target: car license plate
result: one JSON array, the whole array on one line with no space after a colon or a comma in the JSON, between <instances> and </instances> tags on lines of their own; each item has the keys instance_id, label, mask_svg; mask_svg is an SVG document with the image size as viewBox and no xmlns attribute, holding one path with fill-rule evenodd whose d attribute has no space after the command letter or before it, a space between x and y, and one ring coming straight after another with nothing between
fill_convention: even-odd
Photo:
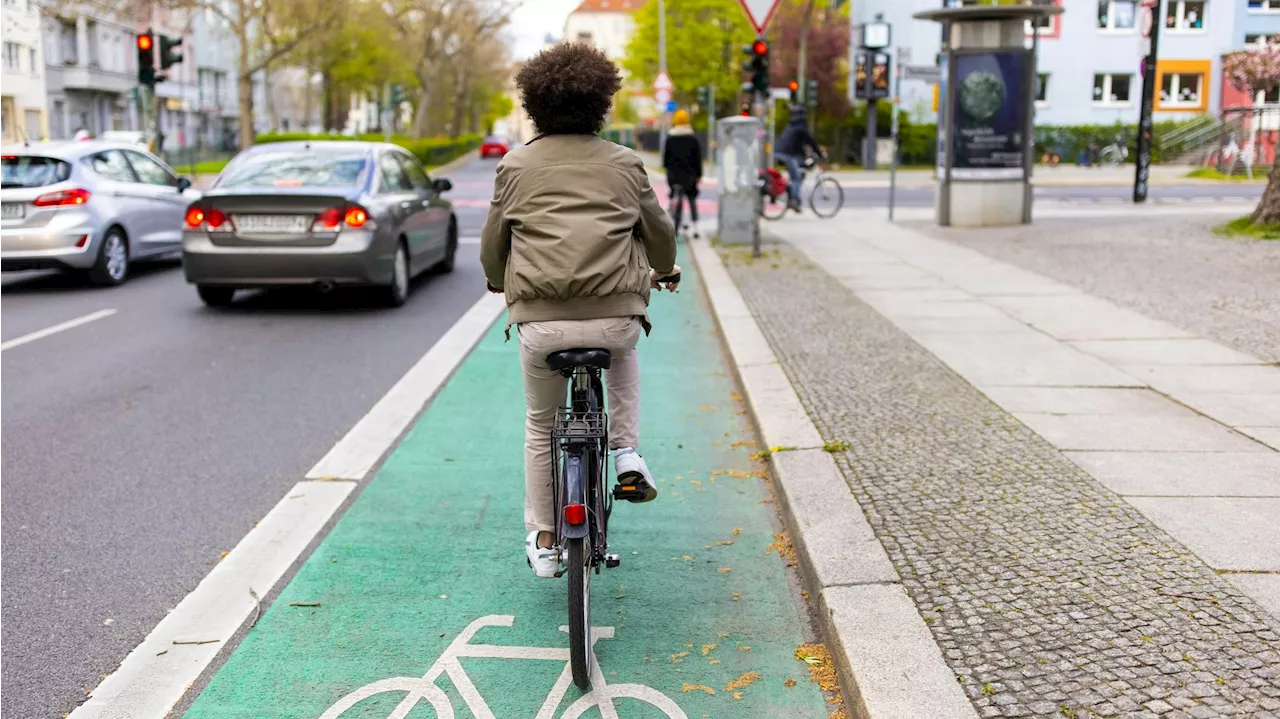
<instances>
[{"instance_id":1,"label":"car license plate","mask_svg":"<svg viewBox=\"0 0 1280 719\"><path fill-rule=\"evenodd\" d=\"M2 208L2 219L19 219L25 217L25 205L20 203L3 203Z\"/></svg>"},{"instance_id":2,"label":"car license plate","mask_svg":"<svg viewBox=\"0 0 1280 719\"><path fill-rule=\"evenodd\" d=\"M312 218L304 215L236 215L233 219L238 231L248 233L281 233L298 234L305 233L310 225Z\"/></svg>"}]
</instances>

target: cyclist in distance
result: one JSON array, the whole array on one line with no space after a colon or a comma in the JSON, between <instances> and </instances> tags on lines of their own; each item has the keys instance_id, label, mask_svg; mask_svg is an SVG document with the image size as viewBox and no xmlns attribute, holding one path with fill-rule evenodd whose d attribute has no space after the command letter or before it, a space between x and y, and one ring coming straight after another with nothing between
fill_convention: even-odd
<instances>
[{"instance_id":1,"label":"cyclist in distance","mask_svg":"<svg viewBox=\"0 0 1280 719\"><path fill-rule=\"evenodd\" d=\"M698 185L702 176L703 153L700 141L692 129L688 111L678 109L673 116L672 127L663 150L663 163L670 192L670 201L676 232L680 231L684 199L688 203L691 222L693 226L693 237L699 237L697 226L698 220L696 203L699 190Z\"/></svg>"},{"instance_id":2,"label":"cyclist in distance","mask_svg":"<svg viewBox=\"0 0 1280 719\"><path fill-rule=\"evenodd\" d=\"M566 396L567 379L545 363L548 354L567 349L598 348L610 351L613 360L606 377L609 401L609 442L619 479L638 488L628 499L644 503L657 497L656 483L638 452L640 393L636 344L642 331L650 331L647 308L651 288L675 291L677 282L661 284L657 280L678 274L674 228L650 184L643 162L634 151L598 137L622 80L617 67L599 50L586 44L565 43L543 51L526 63L516 77L523 105L538 134L531 142L508 153L497 166L493 200L482 232L481 259L490 291L504 293L509 310L507 331L516 324L526 399L525 498L526 555L537 577L554 578L558 562L555 550L550 436L556 412Z\"/></svg>"},{"instance_id":3,"label":"cyclist in distance","mask_svg":"<svg viewBox=\"0 0 1280 719\"><path fill-rule=\"evenodd\" d=\"M807 126L806 112L803 105L796 104L791 107L790 121L776 140L774 153L776 158L787 167L789 178L788 190L791 209L797 213L801 211L801 194L802 172L806 149L812 149L817 156L824 157L823 152Z\"/></svg>"}]
</instances>

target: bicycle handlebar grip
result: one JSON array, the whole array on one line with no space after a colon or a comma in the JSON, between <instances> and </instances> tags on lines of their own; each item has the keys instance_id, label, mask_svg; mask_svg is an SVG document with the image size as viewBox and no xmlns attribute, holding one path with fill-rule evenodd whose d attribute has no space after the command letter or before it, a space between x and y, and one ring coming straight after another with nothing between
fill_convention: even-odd
<instances>
[{"instance_id":1,"label":"bicycle handlebar grip","mask_svg":"<svg viewBox=\"0 0 1280 719\"><path fill-rule=\"evenodd\" d=\"M681 273L678 272L674 274L667 277L659 278L657 281L660 283L677 283L681 281Z\"/></svg>"}]
</instances>

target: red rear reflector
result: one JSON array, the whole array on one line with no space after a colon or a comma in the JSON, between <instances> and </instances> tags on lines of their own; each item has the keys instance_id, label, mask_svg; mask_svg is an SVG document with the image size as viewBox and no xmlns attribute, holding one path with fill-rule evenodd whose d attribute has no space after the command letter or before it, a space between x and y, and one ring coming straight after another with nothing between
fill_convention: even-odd
<instances>
[{"instance_id":1,"label":"red rear reflector","mask_svg":"<svg viewBox=\"0 0 1280 719\"><path fill-rule=\"evenodd\" d=\"M565 522L568 524L577 526L586 522L586 509L584 505L578 504L565 505L563 513Z\"/></svg>"},{"instance_id":2,"label":"red rear reflector","mask_svg":"<svg viewBox=\"0 0 1280 719\"><path fill-rule=\"evenodd\" d=\"M367 212L362 207L354 206L347 209L344 219L345 224L350 227L355 228L361 227L367 222L368 218Z\"/></svg>"},{"instance_id":3,"label":"red rear reflector","mask_svg":"<svg viewBox=\"0 0 1280 719\"><path fill-rule=\"evenodd\" d=\"M89 239L89 235L82 235L76 243L75 246L82 249L87 245Z\"/></svg>"},{"instance_id":4,"label":"red rear reflector","mask_svg":"<svg viewBox=\"0 0 1280 719\"><path fill-rule=\"evenodd\" d=\"M88 190L78 188L74 189L58 191L38 196L32 203L38 207L84 205L89 199L91 194Z\"/></svg>"},{"instance_id":5,"label":"red rear reflector","mask_svg":"<svg viewBox=\"0 0 1280 719\"><path fill-rule=\"evenodd\" d=\"M221 227L226 222L226 217L224 213L216 209L210 209L205 216L205 221L209 228L216 229Z\"/></svg>"},{"instance_id":6,"label":"red rear reflector","mask_svg":"<svg viewBox=\"0 0 1280 719\"><path fill-rule=\"evenodd\" d=\"M198 227L201 225L205 218L204 212L199 207L190 207L187 211L185 217L185 221L188 226L193 228Z\"/></svg>"},{"instance_id":7,"label":"red rear reflector","mask_svg":"<svg viewBox=\"0 0 1280 719\"><path fill-rule=\"evenodd\" d=\"M339 209L335 208L328 208L321 213L319 219L321 224L327 228L336 228L341 220L341 213Z\"/></svg>"}]
</instances>

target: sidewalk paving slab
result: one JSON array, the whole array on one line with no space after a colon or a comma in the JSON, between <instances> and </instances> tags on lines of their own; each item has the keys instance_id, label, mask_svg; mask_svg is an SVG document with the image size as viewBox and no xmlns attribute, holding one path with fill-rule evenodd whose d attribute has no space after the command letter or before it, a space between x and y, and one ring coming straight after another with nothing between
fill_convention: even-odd
<instances>
[{"instance_id":1,"label":"sidewalk paving slab","mask_svg":"<svg viewBox=\"0 0 1280 719\"><path fill-rule=\"evenodd\" d=\"M868 290L824 270L831 262L850 275L845 251L886 250L935 277L931 289L973 291L953 279L977 285L980 273L1037 293L1058 284L1028 272L992 270L989 258L953 263L956 247L851 213L828 223L800 218L776 229L805 254L774 246L763 261L751 261L735 248L722 258L816 427L826 441L847 441L850 449L832 455L959 684L981 716L1183 716L1267 716L1280 707L1280 617L1265 613L1277 605L1274 581L1234 582L1216 572L1213 557L1192 553L1199 546L1252 542L1251 556L1280 556L1272 531L1250 520L1248 537L1235 536L1193 504L1173 502L1254 502L1248 516L1275 519L1270 496L1157 498L1152 513L1173 507L1184 518L1202 517L1201 536L1178 541L1180 527L1154 522L1128 498L1114 494L1070 459L1123 455L1139 462L1113 472L1131 482L1153 471L1140 460L1169 452L1072 452L1069 457L978 392L998 393L1026 370L989 352L978 361L958 349L941 358L925 350L938 334L919 333L906 318L884 316L855 297ZM1024 329L1014 337L1037 336L1119 375L1114 389L1018 387L1041 392L1098 390L1109 395L1022 395L1026 402L1077 403L1079 409L1124 421L1188 420L1253 451L1203 453L1225 460L1217 475L1237 480L1230 467L1242 466L1269 483L1271 465L1242 458L1276 453L1165 398L1144 380L1011 318ZM969 349L1003 345L1010 337L993 333L972 340ZM987 374L988 385L975 387L965 370ZM857 641L826 625L834 644ZM1005 362L998 372L983 366L988 362ZM1262 592L1256 601L1240 592ZM1199 474L1180 479L1193 485Z\"/></svg>"}]
</instances>

